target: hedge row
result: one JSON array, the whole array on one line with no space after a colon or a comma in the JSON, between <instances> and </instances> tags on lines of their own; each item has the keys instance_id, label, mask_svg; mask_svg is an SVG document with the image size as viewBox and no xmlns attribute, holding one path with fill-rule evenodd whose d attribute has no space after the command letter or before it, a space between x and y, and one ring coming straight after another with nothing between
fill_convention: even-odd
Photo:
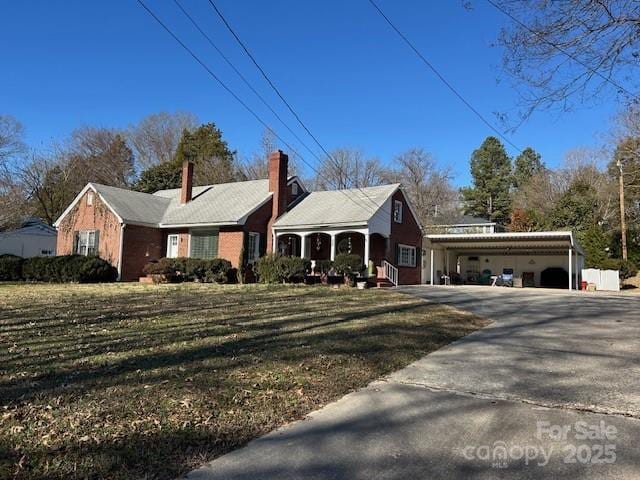
<instances>
[{"instance_id":1,"label":"hedge row","mask_svg":"<svg viewBox=\"0 0 640 480\"><path fill-rule=\"evenodd\" d=\"M230 281L231 263L225 259L217 258L208 260L183 257L178 258L162 258L155 262L148 263L144 268L144 273L151 275L164 275L167 281L177 280L182 281L192 281L205 282L226 283Z\"/></svg>"},{"instance_id":2,"label":"hedge row","mask_svg":"<svg viewBox=\"0 0 640 480\"><path fill-rule=\"evenodd\" d=\"M62 283L69 282L85 283L110 282L117 280L117 271L111 264L97 257L91 257L76 255L71 255L51 257L33 257L26 259L11 255L1 255L0 260L0 281L19 281L52 282Z\"/></svg>"}]
</instances>

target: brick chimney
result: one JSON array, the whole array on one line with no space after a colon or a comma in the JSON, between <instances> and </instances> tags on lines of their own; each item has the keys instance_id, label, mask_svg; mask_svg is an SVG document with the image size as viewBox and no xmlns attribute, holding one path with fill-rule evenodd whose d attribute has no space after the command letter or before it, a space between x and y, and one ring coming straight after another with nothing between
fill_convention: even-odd
<instances>
[{"instance_id":1,"label":"brick chimney","mask_svg":"<svg viewBox=\"0 0 640 480\"><path fill-rule=\"evenodd\" d=\"M288 195L287 187L288 175L288 156L279 150L270 154L268 161L269 183L269 191L273 193L272 208L272 214L268 224L267 245L267 252L272 252L273 247L272 226L276 219L286 211Z\"/></svg>"},{"instance_id":2,"label":"brick chimney","mask_svg":"<svg viewBox=\"0 0 640 480\"><path fill-rule=\"evenodd\" d=\"M181 203L185 204L192 200L193 174L194 164L188 160L184 160L182 168L182 175L181 198Z\"/></svg>"}]
</instances>

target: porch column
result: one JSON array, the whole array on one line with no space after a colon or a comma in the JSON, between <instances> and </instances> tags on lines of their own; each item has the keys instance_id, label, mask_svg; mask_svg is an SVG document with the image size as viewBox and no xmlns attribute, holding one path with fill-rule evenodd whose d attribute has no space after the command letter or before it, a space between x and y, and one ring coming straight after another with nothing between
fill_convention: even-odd
<instances>
[{"instance_id":1,"label":"porch column","mask_svg":"<svg viewBox=\"0 0 640 480\"><path fill-rule=\"evenodd\" d=\"M579 252L577 251L575 252L574 261L574 269L575 281L574 286L576 290L580 290L579 279L579 272L580 274L579 267Z\"/></svg>"},{"instance_id":2,"label":"porch column","mask_svg":"<svg viewBox=\"0 0 640 480\"><path fill-rule=\"evenodd\" d=\"M370 235L368 231L364 236L364 256L363 256L365 268L367 269L366 271L368 272L369 265L370 251Z\"/></svg>"},{"instance_id":3,"label":"porch column","mask_svg":"<svg viewBox=\"0 0 640 480\"><path fill-rule=\"evenodd\" d=\"M430 280L432 287L434 284L434 251L432 247L430 250Z\"/></svg>"},{"instance_id":4,"label":"porch column","mask_svg":"<svg viewBox=\"0 0 640 480\"><path fill-rule=\"evenodd\" d=\"M570 292L572 290L573 280L572 278L573 272L572 273L573 267L572 253L572 249L571 247L568 251L568 255L569 273L569 282L568 288Z\"/></svg>"},{"instance_id":5,"label":"porch column","mask_svg":"<svg viewBox=\"0 0 640 480\"><path fill-rule=\"evenodd\" d=\"M300 256L302 258L306 258L307 256L306 247L306 243L307 235L305 234L300 234L301 242L300 253L301 251Z\"/></svg>"},{"instance_id":6,"label":"porch column","mask_svg":"<svg viewBox=\"0 0 640 480\"><path fill-rule=\"evenodd\" d=\"M270 253L276 253L277 251L277 240L278 236L274 231L272 234L272 252Z\"/></svg>"},{"instance_id":7,"label":"porch column","mask_svg":"<svg viewBox=\"0 0 640 480\"><path fill-rule=\"evenodd\" d=\"M336 234L332 232L330 234L331 239L330 250L330 260L333 261L335 260L336 240Z\"/></svg>"}]
</instances>

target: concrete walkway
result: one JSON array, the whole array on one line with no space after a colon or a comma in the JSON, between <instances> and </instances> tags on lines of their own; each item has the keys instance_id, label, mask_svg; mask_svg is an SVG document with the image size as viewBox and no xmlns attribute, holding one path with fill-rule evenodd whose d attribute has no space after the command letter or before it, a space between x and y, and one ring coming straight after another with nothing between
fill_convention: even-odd
<instances>
[{"instance_id":1,"label":"concrete walkway","mask_svg":"<svg viewBox=\"0 0 640 480\"><path fill-rule=\"evenodd\" d=\"M358 479L505 478L640 479L640 386L640 298L480 287L416 287L402 287L406 293L465 309L494 320L491 325L429 355L383 380L342 398L298 422L251 442L248 446L224 456L189 474L188 479Z\"/></svg>"}]
</instances>

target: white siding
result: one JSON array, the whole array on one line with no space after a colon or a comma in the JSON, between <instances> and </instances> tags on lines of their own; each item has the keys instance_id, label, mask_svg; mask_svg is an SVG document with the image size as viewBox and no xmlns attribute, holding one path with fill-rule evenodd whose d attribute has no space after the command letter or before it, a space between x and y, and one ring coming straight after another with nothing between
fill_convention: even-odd
<instances>
[{"instance_id":1,"label":"white siding","mask_svg":"<svg viewBox=\"0 0 640 480\"><path fill-rule=\"evenodd\" d=\"M10 254L20 256L25 258L35 256L43 255L43 251L51 251L54 256L56 252L56 244L57 236L48 234L39 234L22 232L19 230L14 232L0 233L0 254Z\"/></svg>"}]
</instances>

